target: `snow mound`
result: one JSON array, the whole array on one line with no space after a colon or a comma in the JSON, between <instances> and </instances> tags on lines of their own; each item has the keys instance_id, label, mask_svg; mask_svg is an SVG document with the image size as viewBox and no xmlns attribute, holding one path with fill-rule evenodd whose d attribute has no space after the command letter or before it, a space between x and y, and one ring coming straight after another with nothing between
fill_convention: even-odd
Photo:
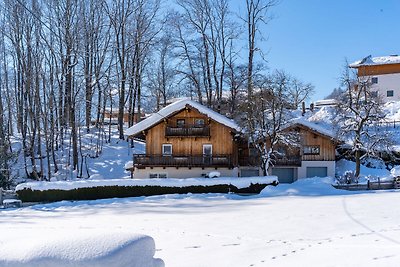
<instances>
[{"instance_id":1,"label":"snow mound","mask_svg":"<svg viewBox=\"0 0 400 267\"><path fill-rule=\"evenodd\" d=\"M311 178L301 179L291 184L280 184L275 187L267 187L261 191L260 195L267 196L312 196L335 195L343 195L344 191L336 189L331 185L334 183L334 179L331 177L319 178L321 177Z\"/></svg>"},{"instance_id":2,"label":"snow mound","mask_svg":"<svg viewBox=\"0 0 400 267\"><path fill-rule=\"evenodd\" d=\"M381 168L369 168L363 165L361 165L361 167L360 176L371 177L385 177L390 176L389 172L383 165L379 166ZM336 175L338 176L342 176L346 173L344 172L351 170L351 171L355 170L355 162L350 161L348 160L342 159L337 162L336 163Z\"/></svg>"},{"instance_id":3,"label":"snow mound","mask_svg":"<svg viewBox=\"0 0 400 267\"><path fill-rule=\"evenodd\" d=\"M154 258L155 246L153 238L148 236L122 232L110 232L87 230L78 230L61 232L53 230L45 229L33 232L29 231L19 231L16 238L14 235L5 235L0 242L0 266L27 267L39 266L43 267L52 266L64 267L83 266L116 266L159 267L164 266L164 262L160 259Z\"/></svg>"},{"instance_id":4,"label":"snow mound","mask_svg":"<svg viewBox=\"0 0 400 267\"><path fill-rule=\"evenodd\" d=\"M397 177L400 176L400 166L395 166L397 167L392 168L390 172L393 177Z\"/></svg>"},{"instance_id":5,"label":"snow mound","mask_svg":"<svg viewBox=\"0 0 400 267\"><path fill-rule=\"evenodd\" d=\"M271 184L278 181L276 176L258 176L256 177L246 177L234 178L230 177L206 178L187 178L181 179L173 178L161 179L163 178L155 179L128 179L96 180L81 180L67 181L45 182L31 182L19 184L16 188L16 191L27 189L44 191L45 190L71 190L81 188L86 188L104 186L156 186L175 187L198 186L208 186L224 184L230 184L235 186L238 188L245 188L253 184Z\"/></svg>"}]
</instances>

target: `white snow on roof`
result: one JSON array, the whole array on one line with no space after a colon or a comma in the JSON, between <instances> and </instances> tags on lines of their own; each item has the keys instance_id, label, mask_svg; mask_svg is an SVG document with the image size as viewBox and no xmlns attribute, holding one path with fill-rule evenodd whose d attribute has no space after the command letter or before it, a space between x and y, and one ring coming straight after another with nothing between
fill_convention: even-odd
<instances>
[{"instance_id":1,"label":"white snow on roof","mask_svg":"<svg viewBox=\"0 0 400 267\"><path fill-rule=\"evenodd\" d=\"M332 131L321 126L315 123L308 121L302 117L291 120L287 125L286 125L282 128L285 129L289 128L297 124L304 126L321 134L331 138L333 139L337 139L337 138L336 134Z\"/></svg>"},{"instance_id":2,"label":"white snow on roof","mask_svg":"<svg viewBox=\"0 0 400 267\"><path fill-rule=\"evenodd\" d=\"M362 59L352 63L349 66L353 68L356 68L362 66L376 65L395 64L400 64L400 56L396 55L389 55L391 56L386 56L376 57L368 56Z\"/></svg>"},{"instance_id":3,"label":"white snow on roof","mask_svg":"<svg viewBox=\"0 0 400 267\"><path fill-rule=\"evenodd\" d=\"M232 120L204 106L197 102L193 101L189 99L181 99L165 107L159 111L153 114L149 117L126 130L125 134L129 136L136 135L147 129L148 129L155 125L175 112L179 111L183 109L188 105L196 109L201 113L207 116L213 120L233 129L240 131L240 127Z\"/></svg>"},{"instance_id":4,"label":"white snow on roof","mask_svg":"<svg viewBox=\"0 0 400 267\"><path fill-rule=\"evenodd\" d=\"M324 100L319 100L315 101L315 104L314 102L315 107L324 106L331 106L331 105L333 106L338 104L338 101L335 99L322 99Z\"/></svg>"},{"instance_id":5,"label":"white snow on roof","mask_svg":"<svg viewBox=\"0 0 400 267\"><path fill-rule=\"evenodd\" d=\"M17 185L16 191L27 189L42 191L49 190L71 190L81 188L88 188L104 186L155 186L176 187L199 186L208 186L224 184L230 184L235 186L238 188L244 188L249 186L252 184L270 184L277 181L277 176L258 176L256 177L244 177L236 178L229 177L207 178L187 178L181 179L173 178L161 179L163 178L145 179L122 179L88 180L62 181L48 182L30 182Z\"/></svg>"}]
</instances>

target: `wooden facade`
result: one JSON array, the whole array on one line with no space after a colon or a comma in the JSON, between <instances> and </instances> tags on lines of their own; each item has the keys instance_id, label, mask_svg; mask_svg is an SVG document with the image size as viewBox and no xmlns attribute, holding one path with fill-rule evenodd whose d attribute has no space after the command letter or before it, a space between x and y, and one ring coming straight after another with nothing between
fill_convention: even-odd
<instances>
[{"instance_id":1,"label":"wooden facade","mask_svg":"<svg viewBox=\"0 0 400 267\"><path fill-rule=\"evenodd\" d=\"M357 68L357 75L360 77L388 74L391 74L400 73L400 64L383 64L381 65L364 65L356 67L354 68Z\"/></svg>"},{"instance_id":2,"label":"wooden facade","mask_svg":"<svg viewBox=\"0 0 400 267\"><path fill-rule=\"evenodd\" d=\"M194 167L225 167L232 168L237 165L238 160L237 153L238 149L236 144L235 137L236 131L218 122L213 120L193 107L187 106L186 108L175 113L159 122L143 132L146 142L146 155L135 155L134 160L136 167L155 166L168 166L177 167L181 166ZM163 155L163 145L172 145L172 155ZM211 155L204 155L203 146L211 147Z\"/></svg>"},{"instance_id":3,"label":"wooden facade","mask_svg":"<svg viewBox=\"0 0 400 267\"><path fill-rule=\"evenodd\" d=\"M316 131L303 125L299 124L296 124L284 130L290 132L294 132L298 134L299 142L299 146L292 146L289 148L287 148L287 157L290 158L299 157L303 161L335 161L335 150L337 142L330 137Z\"/></svg>"}]
</instances>

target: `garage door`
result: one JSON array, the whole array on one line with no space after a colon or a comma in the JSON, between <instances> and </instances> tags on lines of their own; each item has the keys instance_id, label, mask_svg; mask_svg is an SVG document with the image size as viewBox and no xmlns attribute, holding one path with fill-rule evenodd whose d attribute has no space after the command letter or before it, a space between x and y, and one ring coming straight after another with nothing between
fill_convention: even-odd
<instances>
[{"instance_id":1,"label":"garage door","mask_svg":"<svg viewBox=\"0 0 400 267\"><path fill-rule=\"evenodd\" d=\"M252 177L259 176L259 170L257 169L242 169L240 173L241 175L241 177Z\"/></svg>"},{"instance_id":2,"label":"garage door","mask_svg":"<svg viewBox=\"0 0 400 267\"><path fill-rule=\"evenodd\" d=\"M277 176L280 183L293 183L295 179L295 168L272 168L272 175L273 175Z\"/></svg>"},{"instance_id":3,"label":"garage door","mask_svg":"<svg viewBox=\"0 0 400 267\"><path fill-rule=\"evenodd\" d=\"M307 177L326 177L327 175L327 167L307 167L306 170Z\"/></svg>"}]
</instances>

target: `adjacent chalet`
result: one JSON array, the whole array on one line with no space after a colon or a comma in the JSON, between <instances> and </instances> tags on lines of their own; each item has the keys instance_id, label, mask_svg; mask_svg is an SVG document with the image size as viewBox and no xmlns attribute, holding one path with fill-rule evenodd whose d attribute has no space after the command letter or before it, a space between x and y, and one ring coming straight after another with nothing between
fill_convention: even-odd
<instances>
[{"instance_id":1,"label":"adjacent chalet","mask_svg":"<svg viewBox=\"0 0 400 267\"><path fill-rule=\"evenodd\" d=\"M357 69L357 74L359 78L368 79L372 85L371 88L375 95L380 97L384 102L396 101L400 101L400 56L396 55L390 55L392 56L374 57L369 56L364 58L349 65L352 69L353 68Z\"/></svg>"},{"instance_id":2,"label":"adjacent chalet","mask_svg":"<svg viewBox=\"0 0 400 267\"><path fill-rule=\"evenodd\" d=\"M104 116L104 122L107 124L118 124L119 109L117 108L106 107L105 109ZM137 110L136 109L132 118L134 123L138 122L141 119L145 117L145 115L142 111L140 115L139 114ZM129 113L126 108L123 115L123 122L127 124L129 123Z\"/></svg>"},{"instance_id":3,"label":"adjacent chalet","mask_svg":"<svg viewBox=\"0 0 400 267\"><path fill-rule=\"evenodd\" d=\"M241 129L234 121L198 103L188 99L181 99L169 105L128 129L126 133L129 138L138 138L146 140L146 153L134 155L131 170L135 178L177 178L202 177L213 171L217 171L223 176L235 177L242 176L259 175L259 166L240 166L239 162L244 162L241 157L249 153L245 151L248 144L240 138Z\"/></svg>"},{"instance_id":4,"label":"adjacent chalet","mask_svg":"<svg viewBox=\"0 0 400 267\"><path fill-rule=\"evenodd\" d=\"M335 176L335 166L336 146L338 143L334 133L316 124L300 118L292 121L282 130L288 134L296 134L298 138L298 143L290 146L278 145L278 154L276 162L269 172L272 174L278 176L280 183L291 183L298 179L309 177L318 177Z\"/></svg>"}]
</instances>

